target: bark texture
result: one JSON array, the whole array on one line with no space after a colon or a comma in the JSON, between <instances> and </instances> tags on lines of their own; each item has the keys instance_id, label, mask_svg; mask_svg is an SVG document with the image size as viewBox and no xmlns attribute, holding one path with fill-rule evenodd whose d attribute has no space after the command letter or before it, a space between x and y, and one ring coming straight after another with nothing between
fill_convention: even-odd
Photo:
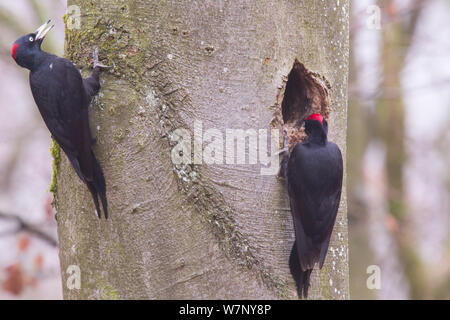
<instances>
[{"instance_id":1,"label":"bark texture","mask_svg":"<svg viewBox=\"0 0 450 320\"><path fill-rule=\"evenodd\" d=\"M242 298L296 298L295 285L288 268L288 260L294 237L290 210L284 183L274 175L260 175L260 165L174 165L171 160L173 130L184 128L193 133L195 120L202 121L203 132L211 127L221 130L224 140L226 129L271 129L280 126L274 117L281 105L280 91L296 57L308 69L329 82L329 138L340 146L345 158L348 56L348 1L276 1L258 0L236 1L121 1L69 0L68 5L78 5L81 12L81 29L66 30L66 55L88 74L91 54L95 45L99 45L105 64L115 65L114 70L101 74L102 89L92 105L91 122L97 141L95 152L105 172L110 213L110 220L97 220L89 192L79 180L64 155L58 167L56 189L61 266L65 299L85 299ZM349 299L346 200L345 187L340 209L325 265L321 272L314 271L310 294L312 298ZM65 271L71 265L78 265L81 271L81 289L69 289L66 285L69 275Z\"/></svg>"}]
</instances>

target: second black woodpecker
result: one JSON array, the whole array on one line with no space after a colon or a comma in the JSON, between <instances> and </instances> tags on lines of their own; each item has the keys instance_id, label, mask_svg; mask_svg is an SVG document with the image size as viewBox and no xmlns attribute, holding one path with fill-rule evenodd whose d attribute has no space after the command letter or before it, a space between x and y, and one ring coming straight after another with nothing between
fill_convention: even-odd
<instances>
[{"instance_id":1,"label":"second black woodpecker","mask_svg":"<svg viewBox=\"0 0 450 320\"><path fill-rule=\"evenodd\" d=\"M21 37L14 42L11 53L13 58L18 65L30 70L29 80L32 94L42 117L53 138L64 151L78 176L87 186L92 196L99 219L101 215L99 200L101 201L105 218L108 218L108 208L106 194L106 185L103 171L92 150L94 140L91 135L88 109L91 99L100 90L99 75L101 68L106 67L99 63L97 49L94 52L94 68L92 74L87 78L83 79L79 71L71 61L41 50L41 45L47 32L53 27L49 20L34 32Z\"/></svg>"}]
</instances>

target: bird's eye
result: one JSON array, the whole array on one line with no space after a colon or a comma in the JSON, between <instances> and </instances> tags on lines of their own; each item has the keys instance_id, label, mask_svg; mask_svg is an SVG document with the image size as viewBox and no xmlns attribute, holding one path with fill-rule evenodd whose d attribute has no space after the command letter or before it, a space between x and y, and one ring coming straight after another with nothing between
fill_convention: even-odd
<instances>
[{"instance_id":1,"label":"bird's eye","mask_svg":"<svg viewBox=\"0 0 450 320\"><path fill-rule=\"evenodd\" d=\"M31 42L35 41L34 40L34 39L31 35L29 38L30 43Z\"/></svg>"}]
</instances>

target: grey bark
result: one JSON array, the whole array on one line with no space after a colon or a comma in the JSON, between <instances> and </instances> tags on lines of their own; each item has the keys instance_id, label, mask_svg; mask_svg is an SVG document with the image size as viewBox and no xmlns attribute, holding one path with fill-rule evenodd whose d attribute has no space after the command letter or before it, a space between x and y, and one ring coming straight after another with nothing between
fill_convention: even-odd
<instances>
[{"instance_id":1,"label":"grey bark","mask_svg":"<svg viewBox=\"0 0 450 320\"><path fill-rule=\"evenodd\" d=\"M261 176L259 165L198 165L174 166L170 156L174 144L170 139L175 129L185 128L192 132L195 120L202 121L204 130L217 127L225 135L225 129L271 129L280 100L277 94L296 57L310 70L318 73L329 81L330 114L329 119L330 139L338 143L345 156L348 56L348 0L332 4L326 1L111 1L68 0L68 5L78 5L81 10L81 29L66 30L66 55L87 73L93 46L98 44L105 64L115 65L114 70L101 75L103 88L93 103L91 115L92 128L97 139L95 152L105 172L111 219L104 221L96 218L90 196L63 155L57 174L58 228L64 299L105 298L121 299L198 298L275 298L296 299L296 289L287 265L294 237L285 184L274 175ZM349 299L346 200L345 188L325 267L320 272L314 271L311 298ZM66 284L70 276L65 272L70 265L78 265L81 271L81 289L69 289Z\"/></svg>"}]
</instances>

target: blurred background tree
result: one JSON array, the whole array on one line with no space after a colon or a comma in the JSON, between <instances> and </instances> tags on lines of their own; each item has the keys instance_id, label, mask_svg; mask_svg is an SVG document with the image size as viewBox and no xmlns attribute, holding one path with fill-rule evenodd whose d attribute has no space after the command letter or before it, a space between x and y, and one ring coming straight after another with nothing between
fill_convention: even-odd
<instances>
[{"instance_id":1,"label":"blurred background tree","mask_svg":"<svg viewBox=\"0 0 450 320\"><path fill-rule=\"evenodd\" d=\"M352 52L350 77L348 147L350 243L352 298L416 299L449 298L450 271L448 261L449 252L448 159L448 94L441 90L449 87L450 74L447 61L450 48L449 42L434 36L437 32L448 32L450 28L446 24L450 11L450 2L443 0L427 1L417 0L403 1L353 1L353 13L351 31ZM381 290L368 290L365 283L367 266L373 264L381 267ZM434 157L423 161L430 148L434 150ZM430 46L439 49L430 52ZM443 67L439 67L438 62L443 61ZM381 21L376 20L378 13Z\"/></svg>"}]
</instances>

